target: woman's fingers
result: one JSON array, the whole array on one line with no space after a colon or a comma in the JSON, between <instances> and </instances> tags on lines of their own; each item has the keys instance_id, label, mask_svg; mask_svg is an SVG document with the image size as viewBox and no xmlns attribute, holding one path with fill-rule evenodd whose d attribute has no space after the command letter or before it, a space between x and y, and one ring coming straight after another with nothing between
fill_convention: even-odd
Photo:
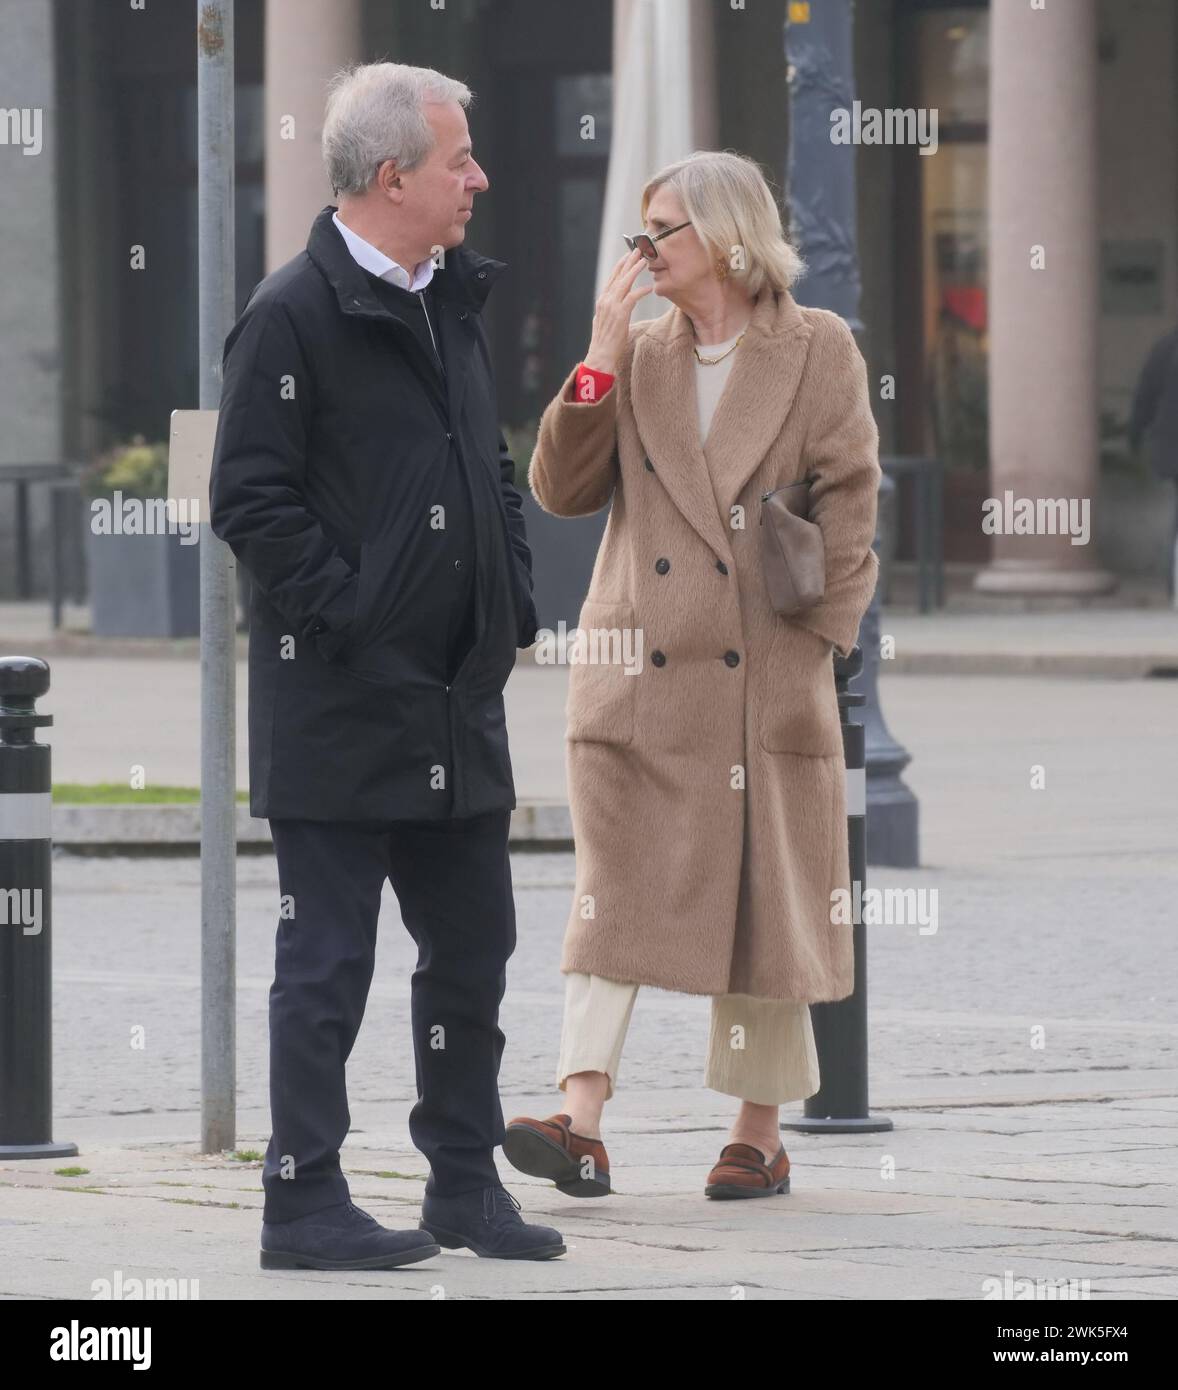
<instances>
[{"instance_id":1,"label":"woman's fingers","mask_svg":"<svg viewBox=\"0 0 1178 1390\"><path fill-rule=\"evenodd\" d=\"M625 347L633 306L654 289L653 285L634 288L634 282L645 263L645 258L636 250L619 259L602 289L596 305L590 347L586 360L590 357L602 362L614 362Z\"/></svg>"},{"instance_id":2,"label":"woman's fingers","mask_svg":"<svg viewBox=\"0 0 1178 1390\"><path fill-rule=\"evenodd\" d=\"M608 289L620 282L624 282L631 271L635 272L640 269L644 261L641 253L636 250L628 253L619 259L615 265L604 288Z\"/></svg>"},{"instance_id":3,"label":"woman's fingers","mask_svg":"<svg viewBox=\"0 0 1178 1390\"><path fill-rule=\"evenodd\" d=\"M621 265L615 268L616 279L612 278L603 289L602 301L609 305L614 305L623 308L633 302L630 297L635 281L645 265L645 258L635 251L637 262L631 266Z\"/></svg>"},{"instance_id":4,"label":"woman's fingers","mask_svg":"<svg viewBox=\"0 0 1178 1390\"><path fill-rule=\"evenodd\" d=\"M634 304L647 295L653 293L654 289L654 284L650 284L636 287L626 296L624 303L628 308L632 308Z\"/></svg>"},{"instance_id":5,"label":"woman's fingers","mask_svg":"<svg viewBox=\"0 0 1178 1390\"><path fill-rule=\"evenodd\" d=\"M603 290L610 288L622 273L625 266L637 253L635 252L627 252L618 259L611 271L603 288Z\"/></svg>"},{"instance_id":6,"label":"woman's fingers","mask_svg":"<svg viewBox=\"0 0 1178 1390\"><path fill-rule=\"evenodd\" d=\"M632 267L628 268L623 277L627 287L632 286L635 279L647 266L646 258L641 256L640 253L634 253L637 257L637 261Z\"/></svg>"}]
</instances>

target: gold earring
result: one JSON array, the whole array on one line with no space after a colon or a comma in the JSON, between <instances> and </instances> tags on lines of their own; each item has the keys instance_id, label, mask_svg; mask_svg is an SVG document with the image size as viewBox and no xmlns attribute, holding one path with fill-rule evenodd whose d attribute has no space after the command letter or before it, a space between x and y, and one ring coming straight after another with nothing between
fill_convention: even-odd
<instances>
[{"instance_id":1,"label":"gold earring","mask_svg":"<svg viewBox=\"0 0 1178 1390\"><path fill-rule=\"evenodd\" d=\"M722 257L717 257L715 264L715 268L716 278L721 282L728 278L729 268L726 260Z\"/></svg>"}]
</instances>

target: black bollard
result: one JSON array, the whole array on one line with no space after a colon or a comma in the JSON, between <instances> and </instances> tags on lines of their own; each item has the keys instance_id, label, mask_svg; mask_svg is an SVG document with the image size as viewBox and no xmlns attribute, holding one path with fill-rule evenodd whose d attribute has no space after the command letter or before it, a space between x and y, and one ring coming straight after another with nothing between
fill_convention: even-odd
<instances>
[{"instance_id":1,"label":"black bollard","mask_svg":"<svg viewBox=\"0 0 1178 1390\"><path fill-rule=\"evenodd\" d=\"M804 1119L783 1121L781 1128L804 1132L859 1133L892 1130L890 1118L870 1115L868 1096L868 1059L866 942L861 909L853 915L854 992L844 1000L810 1005L819 1066L820 1089L804 1102ZM863 650L857 644L846 658L833 657L846 772L849 862L851 886L865 887L866 853L866 780L864 727L849 720L849 709L866 703L866 696L848 691L848 683L863 670Z\"/></svg>"},{"instance_id":2,"label":"black bollard","mask_svg":"<svg viewBox=\"0 0 1178 1390\"><path fill-rule=\"evenodd\" d=\"M77 1155L77 1145L52 1139L51 896L51 748L36 742L35 728L52 724L52 716L35 712L35 701L49 690L49 664L34 657L14 656L0 659L0 1158L44 1158Z\"/></svg>"}]
</instances>

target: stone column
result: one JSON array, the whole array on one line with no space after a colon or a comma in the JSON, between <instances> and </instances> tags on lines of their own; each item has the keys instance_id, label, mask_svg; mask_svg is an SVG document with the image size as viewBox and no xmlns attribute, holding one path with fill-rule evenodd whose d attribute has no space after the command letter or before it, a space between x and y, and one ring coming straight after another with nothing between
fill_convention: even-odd
<instances>
[{"instance_id":1,"label":"stone column","mask_svg":"<svg viewBox=\"0 0 1178 1390\"><path fill-rule=\"evenodd\" d=\"M270 272L303 249L315 215L334 198L322 164L320 146L327 81L342 67L362 59L361 0L267 0L265 23L266 270ZM293 139L284 137L289 119L293 117Z\"/></svg>"},{"instance_id":2,"label":"stone column","mask_svg":"<svg viewBox=\"0 0 1178 1390\"><path fill-rule=\"evenodd\" d=\"M1099 481L1097 343L1099 301L1097 242L1097 48L1095 0L1069 0L1039 9L1018 0L999 0L990 8L989 241L990 342L989 347L990 495L1002 502L1008 488L1016 499L1089 499L1089 519L1097 506ZM994 535L991 565L976 577L976 589L1013 594L1092 594L1113 588L1116 579L1098 569L1092 520L1088 544L1072 545L1068 535ZM1037 253L1044 268L1032 266Z\"/></svg>"}]
</instances>

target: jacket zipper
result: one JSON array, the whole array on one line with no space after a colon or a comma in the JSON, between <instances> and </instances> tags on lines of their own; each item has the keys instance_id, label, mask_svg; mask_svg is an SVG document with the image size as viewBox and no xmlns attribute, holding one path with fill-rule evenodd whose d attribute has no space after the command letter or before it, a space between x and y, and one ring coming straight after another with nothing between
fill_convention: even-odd
<instances>
[{"instance_id":1,"label":"jacket zipper","mask_svg":"<svg viewBox=\"0 0 1178 1390\"><path fill-rule=\"evenodd\" d=\"M424 289L416 293L421 305L434 350L443 379L445 380L445 369L439 352L424 298Z\"/></svg>"}]
</instances>

